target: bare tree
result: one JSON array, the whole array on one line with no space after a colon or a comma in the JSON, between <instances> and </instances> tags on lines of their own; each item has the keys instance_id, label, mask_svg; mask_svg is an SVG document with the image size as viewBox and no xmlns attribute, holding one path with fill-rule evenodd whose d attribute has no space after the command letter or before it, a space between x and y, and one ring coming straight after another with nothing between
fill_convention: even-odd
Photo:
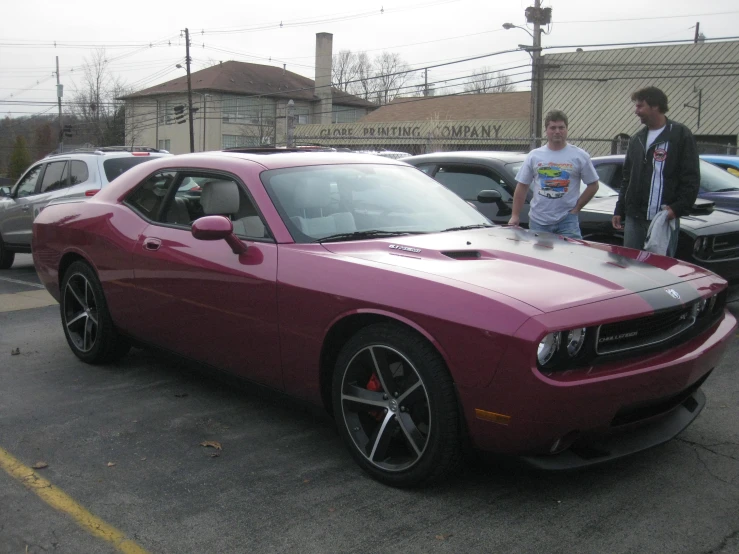
<instances>
[{"instance_id":1,"label":"bare tree","mask_svg":"<svg viewBox=\"0 0 739 554\"><path fill-rule=\"evenodd\" d=\"M374 79L375 69L373 64L366 52L360 52L356 54L356 78L353 83L349 83L348 90L350 93L371 101L375 100L374 96L377 89L377 81Z\"/></svg>"},{"instance_id":2,"label":"bare tree","mask_svg":"<svg viewBox=\"0 0 739 554\"><path fill-rule=\"evenodd\" d=\"M343 91L348 92L353 82L358 76L358 55L349 50L342 50L333 56L332 63L332 85Z\"/></svg>"},{"instance_id":3,"label":"bare tree","mask_svg":"<svg viewBox=\"0 0 739 554\"><path fill-rule=\"evenodd\" d=\"M511 78L507 75L499 71L493 71L484 66L481 70L473 72L464 85L464 91L477 94L488 93L495 93L515 91L515 87L511 82Z\"/></svg>"},{"instance_id":4,"label":"bare tree","mask_svg":"<svg viewBox=\"0 0 739 554\"><path fill-rule=\"evenodd\" d=\"M124 144L125 138L125 102L118 99L130 91L119 78L111 74L108 67L108 61L104 49L96 49L89 58L85 59L82 82L73 94L71 106L68 110L69 114L76 117L79 123L75 133L84 137L98 145Z\"/></svg>"},{"instance_id":5,"label":"bare tree","mask_svg":"<svg viewBox=\"0 0 739 554\"><path fill-rule=\"evenodd\" d=\"M384 104L388 104L398 95L405 84L410 80L411 76L410 68L397 53L384 52L377 56L374 63L375 67L379 103Z\"/></svg>"}]
</instances>

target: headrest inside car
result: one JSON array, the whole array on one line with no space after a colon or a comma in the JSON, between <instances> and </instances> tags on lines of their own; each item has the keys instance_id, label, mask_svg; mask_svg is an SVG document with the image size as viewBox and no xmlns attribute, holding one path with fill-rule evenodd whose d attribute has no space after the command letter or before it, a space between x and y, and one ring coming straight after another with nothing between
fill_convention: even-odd
<instances>
[{"instance_id":1,"label":"headrest inside car","mask_svg":"<svg viewBox=\"0 0 739 554\"><path fill-rule=\"evenodd\" d=\"M238 185L232 181L218 180L220 181L207 181L202 186L202 191L200 200L203 210L206 215L231 215L237 213L239 209L239 194Z\"/></svg>"}]
</instances>

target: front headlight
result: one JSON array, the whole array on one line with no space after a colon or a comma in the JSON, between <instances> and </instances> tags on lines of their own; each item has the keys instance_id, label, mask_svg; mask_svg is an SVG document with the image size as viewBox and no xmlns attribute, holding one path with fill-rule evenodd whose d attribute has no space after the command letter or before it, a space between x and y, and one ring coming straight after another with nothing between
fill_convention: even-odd
<instances>
[{"instance_id":1,"label":"front headlight","mask_svg":"<svg viewBox=\"0 0 739 554\"><path fill-rule=\"evenodd\" d=\"M567 352L570 357L574 357L578 355L582 349L585 339L586 331L585 327L568 331L566 344L567 348Z\"/></svg>"},{"instance_id":2,"label":"front headlight","mask_svg":"<svg viewBox=\"0 0 739 554\"><path fill-rule=\"evenodd\" d=\"M550 333L545 336L538 345L537 356L539 364L543 366L547 364L554 356L559 349L561 338L560 339L561 334L559 331L554 333Z\"/></svg>"}]
</instances>

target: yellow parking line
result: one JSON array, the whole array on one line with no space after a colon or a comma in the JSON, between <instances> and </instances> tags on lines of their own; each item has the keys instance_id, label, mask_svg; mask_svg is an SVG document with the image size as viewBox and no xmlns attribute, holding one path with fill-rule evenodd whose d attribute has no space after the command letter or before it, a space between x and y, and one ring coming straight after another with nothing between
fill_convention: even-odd
<instances>
[{"instance_id":1,"label":"yellow parking line","mask_svg":"<svg viewBox=\"0 0 739 554\"><path fill-rule=\"evenodd\" d=\"M55 487L32 469L24 465L5 450L0 447L0 466L12 477L19 481L36 494L49 505L73 518L78 524L92 535L107 541L124 554L147 554L147 551L126 537L123 533L92 514L59 489Z\"/></svg>"},{"instance_id":2,"label":"yellow parking line","mask_svg":"<svg viewBox=\"0 0 739 554\"><path fill-rule=\"evenodd\" d=\"M45 290L35 290L22 292L6 294L0 294L0 312L7 312L30 309L49 306L58 304L56 300Z\"/></svg>"}]
</instances>

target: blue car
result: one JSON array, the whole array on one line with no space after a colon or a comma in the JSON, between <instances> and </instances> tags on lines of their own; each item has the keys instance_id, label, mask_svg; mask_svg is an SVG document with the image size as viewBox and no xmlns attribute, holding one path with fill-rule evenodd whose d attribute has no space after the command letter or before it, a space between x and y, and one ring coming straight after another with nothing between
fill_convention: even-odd
<instances>
[{"instance_id":1,"label":"blue car","mask_svg":"<svg viewBox=\"0 0 739 554\"><path fill-rule=\"evenodd\" d=\"M706 160L709 155L701 155L700 167L701 181L698 197L713 202L717 208L728 210L739 213L739 178ZM620 187L622 178L623 155L612 155L593 158L592 161L601 180L617 191ZM721 156L727 158L733 158L730 156Z\"/></svg>"},{"instance_id":2,"label":"blue car","mask_svg":"<svg viewBox=\"0 0 739 554\"><path fill-rule=\"evenodd\" d=\"M739 156L733 155L726 155L706 154L704 155L700 155L700 158L720 167L735 176L739 177Z\"/></svg>"}]
</instances>

